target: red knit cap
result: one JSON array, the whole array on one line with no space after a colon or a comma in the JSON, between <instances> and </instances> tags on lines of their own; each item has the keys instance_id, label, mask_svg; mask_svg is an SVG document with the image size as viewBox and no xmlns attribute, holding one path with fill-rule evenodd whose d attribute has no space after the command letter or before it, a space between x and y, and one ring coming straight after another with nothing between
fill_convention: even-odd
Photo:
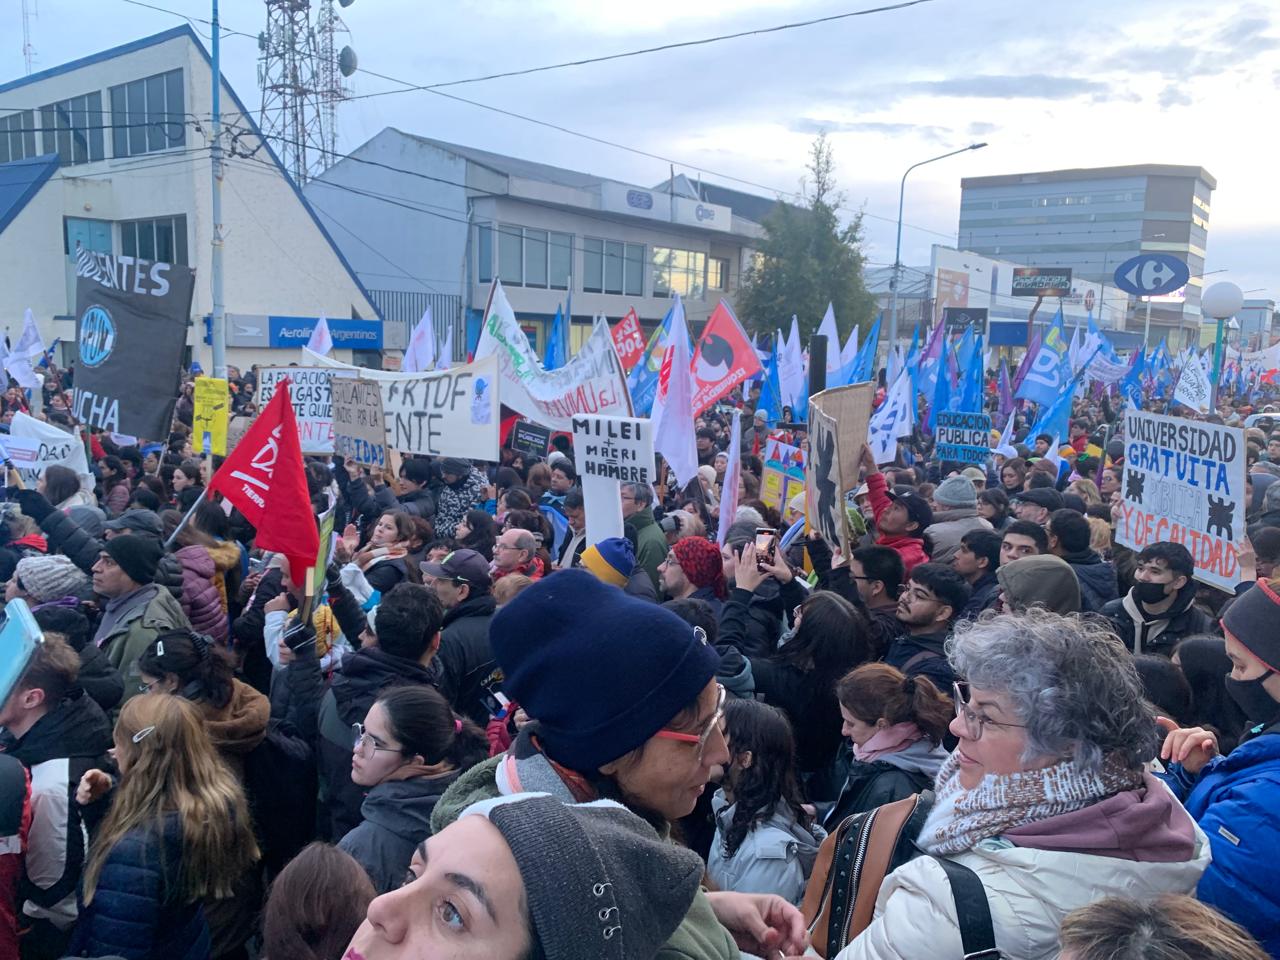
<instances>
[{"instance_id":1,"label":"red knit cap","mask_svg":"<svg viewBox=\"0 0 1280 960\"><path fill-rule=\"evenodd\" d=\"M682 571L695 588L712 587L716 597L722 599L727 597L727 586L723 571L723 563L719 546L703 538L690 536L682 538L675 543L672 550Z\"/></svg>"}]
</instances>

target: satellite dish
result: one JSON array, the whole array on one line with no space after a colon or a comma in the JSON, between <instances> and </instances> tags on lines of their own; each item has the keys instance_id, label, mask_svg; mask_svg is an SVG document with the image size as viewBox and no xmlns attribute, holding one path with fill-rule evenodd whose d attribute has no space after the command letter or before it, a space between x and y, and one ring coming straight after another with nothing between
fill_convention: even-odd
<instances>
[{"instance_id":1,"label":"satellite dish","mask_svg":"<svg viewBox=\"0 0 1280 960\"><path fill-rule=\"evenodd\" d=\"M338 62L339 70L344 77L349 77L357 70L358 64L358 59L355 51L349 46L344 46L339 55Z\"/></svg>"}]
</instances>

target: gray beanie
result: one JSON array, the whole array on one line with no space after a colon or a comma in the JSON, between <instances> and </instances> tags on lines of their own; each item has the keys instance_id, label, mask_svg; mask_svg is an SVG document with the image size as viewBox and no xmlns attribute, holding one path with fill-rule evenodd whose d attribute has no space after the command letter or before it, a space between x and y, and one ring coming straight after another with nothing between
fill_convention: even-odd
<instances>
[{"instance_id":1,"label":"gray beanie","mask_svg":"<svg viewBox=\"0 0 1280 960\"><path fill-rule=\"evenodd\" d=\"M546 794L526 794L473 804L460 815L484 815L504 835L522 875L534 935L545 956L559 960L651 960L682 922L698 890L705 867L696 853L659 839L652 827L612 800L569 806Z\"/></svg>"},{"instance_id":2,"label":"gray beanie","mask_svg":"<svg viewBox=\"0 0 1280 960\"><path fill-rule=\"evenodd\" d=\"M977 496L974 484L968 477L961 475L956 475L943 480L935 489L932 496L934 503L941 507L959 508L964 507L976 507Z\"/></svg>"}]
</instances>

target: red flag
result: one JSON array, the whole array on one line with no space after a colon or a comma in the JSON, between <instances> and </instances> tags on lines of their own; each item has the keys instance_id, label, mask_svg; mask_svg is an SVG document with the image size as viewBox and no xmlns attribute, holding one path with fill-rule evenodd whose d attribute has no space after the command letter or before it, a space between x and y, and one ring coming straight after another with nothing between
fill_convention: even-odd
<instances>
[{"instance_id":1,"label":"red flag","mask_svg":"<svg viewBox=\"0 0 1280 960\"><path fill-rule=\"evenodd\" d=\"M628 372L634 367L644 354L646 343L636 312L633 307L612 329L611 334L623 369Z\"/></svg>"},{"instance_id":2,"label":"red flag","mask_svg":"<svg viewBox=\"0 0 1280 960\"><path fill-rule=\"evenodd\" d=\"M722 299L708 320L696 347L692 363L695 385L693 408L695 416L761 370L760 360L740 324L726 303Z\"/></svg>"},{"instance_id":3,"label":"red flag","mask_svg":"<svg viewBox=\"0 0 1280 960\"><path fill-rule=\"evenodd\" d=\"M289 561L292 581L302 584L305 570L315 564L319 548L319 533L311 507L289 381L282 380L270 401L210 481L209 492L221 492L256 528L255 544L260 548L283 553Z\"/></svg>"}]
</instances>

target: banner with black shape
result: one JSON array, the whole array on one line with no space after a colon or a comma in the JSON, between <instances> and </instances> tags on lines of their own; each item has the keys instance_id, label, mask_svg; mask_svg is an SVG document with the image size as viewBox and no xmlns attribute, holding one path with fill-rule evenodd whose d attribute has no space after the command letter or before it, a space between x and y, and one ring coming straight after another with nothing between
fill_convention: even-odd
<instances>
[{"instance_id":1,"label":"banner with black shape","mask_svg":"<svg viewBox=\"0 0 1280 960\"><path fill-rule=\"evenodd\" d=\"M1243 544L1245 533L1245 492L1246 446L1242 429L1131 410L1124 417L1125 440L1123 494L1116 526L1116 541L1137 551L1155 542L1179 542L1191 553L1195 566L1194 578L1230 593L1242 578L1236 549Z\"/></svg>"},{"instance_id":2,"label":"banner with black shape","mask_svg":"<svg viewBox=\"0 0 1280 960\"><path fill-rule=\"evenodd\" d=\"M850 546L841 469L840 429L837 420L825 413L816 401L811 401L809 409L810 443L810 456L807 475L806 499L808 526L818 531L830 547L838 546L845 557L850 556ZM861 427L861 437L866 435L866 425L864 420Z\"/></svg>"},{"instance_id":3,"label":"banner with black shape","mask_svg":"<svg viewBox=\"0 0 1280 960\"><path fill-rule=\"evenodd\" d=\"M980 465L985 464L990 454L991 415L985 413L954 411L939 411L936 418L934 459L940 462L955 462Z\"/></svg>"},{"instance_id":4,"label":"banner with black shape","mask_svg":"<svg viewBox=\"0 0 1280 960\"><path fill-rule=\"evenodd\" d=\"M78 356L73 397L73 414L82 424L151 439L167 437L179 390L194 286L194 271L189 267L80 250L77 257L76 311Z\"/></svg>"}]
</instances>

